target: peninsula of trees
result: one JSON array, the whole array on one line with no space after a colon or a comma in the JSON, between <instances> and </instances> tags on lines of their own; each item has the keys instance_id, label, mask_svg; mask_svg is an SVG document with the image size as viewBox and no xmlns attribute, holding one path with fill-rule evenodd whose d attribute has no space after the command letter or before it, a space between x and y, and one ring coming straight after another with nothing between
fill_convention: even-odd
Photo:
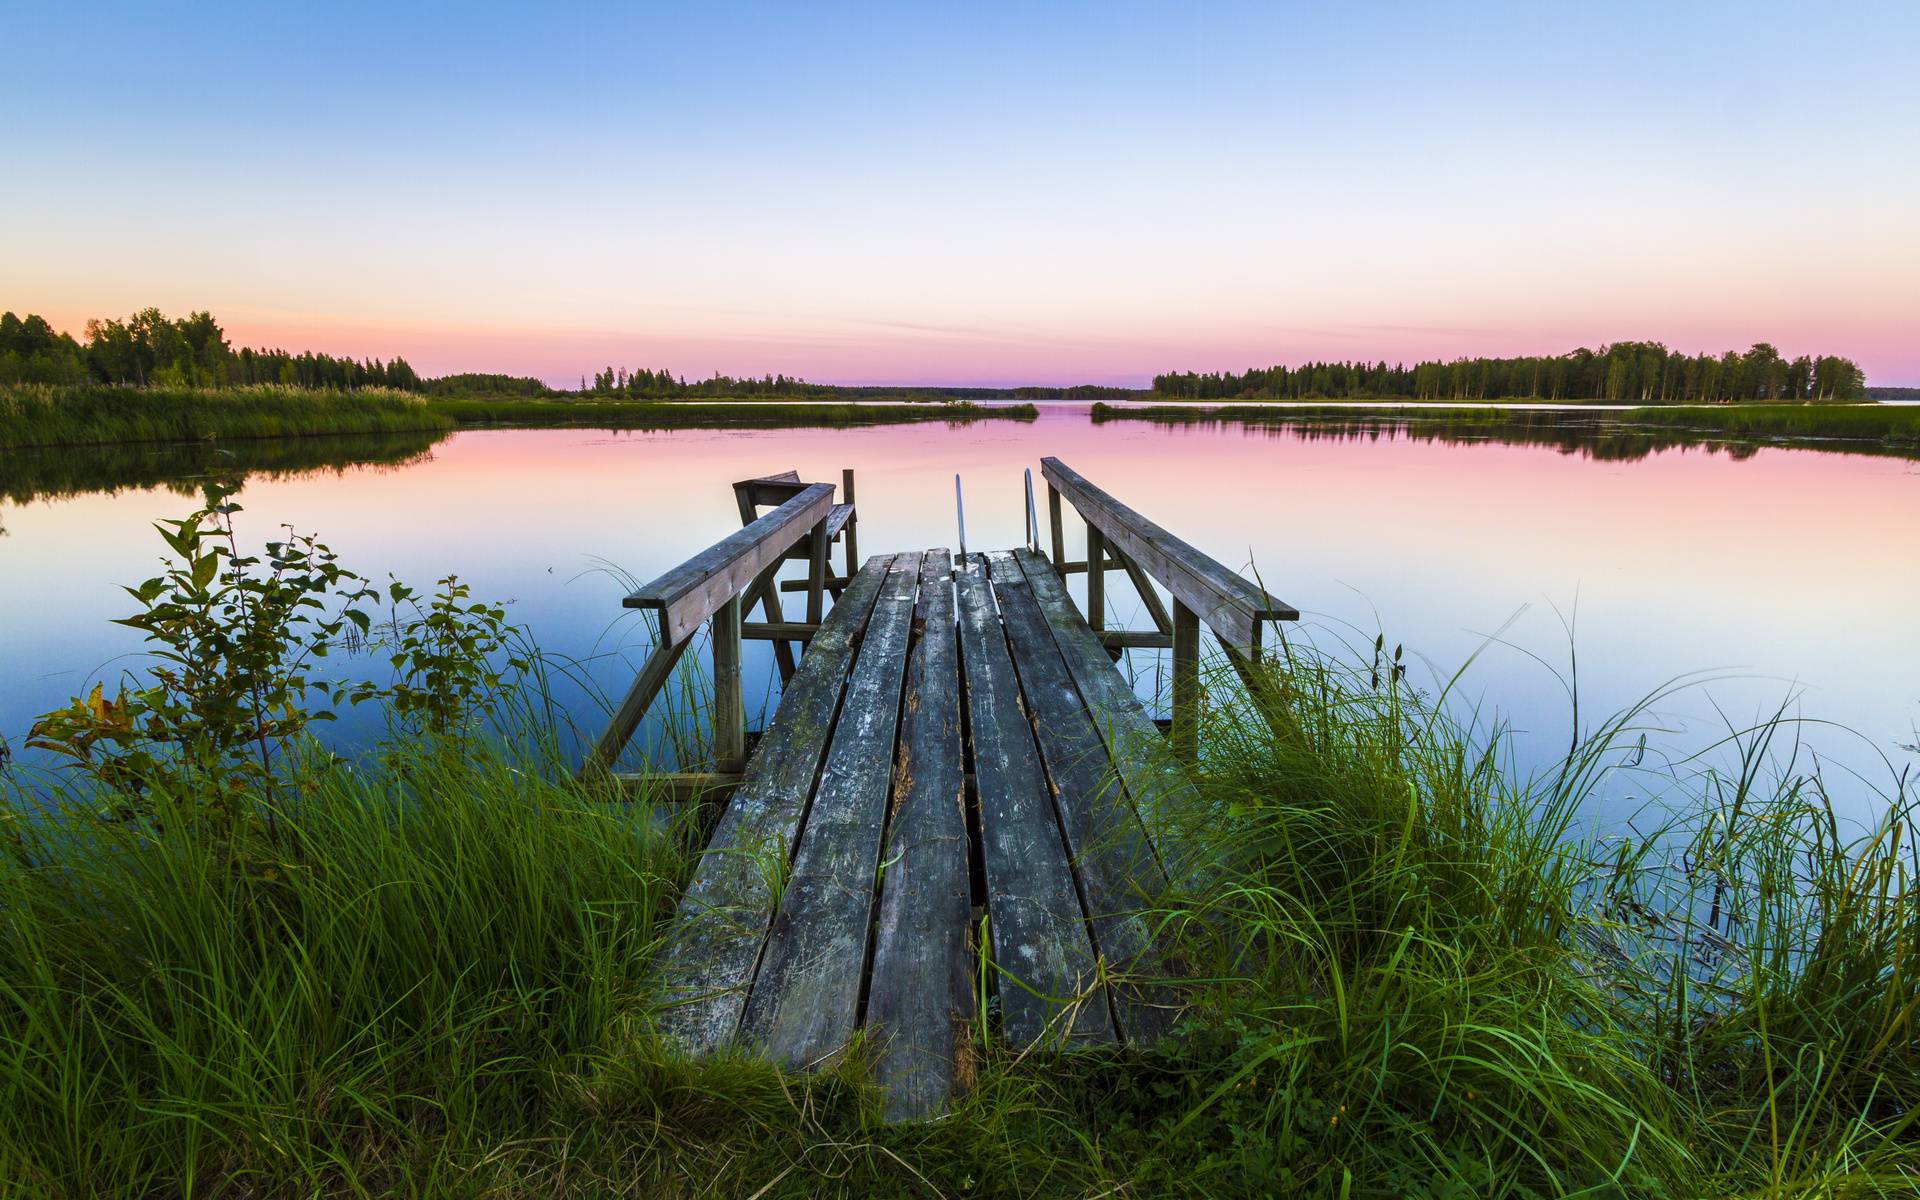
<instances>
[{"instance_id":1,"label":"peninsula of trees","mask_svg":"<svg viewBox=\"0 0 1920 1200\"><path fill-rule=\"evenodd\" d=\"M1593 350L1582 348L1560 356L1501 358L1486 357L1401 364L1358 362L1309 362L1297 367L1277 366L1240 373L1172 373L1155 376L1152 389L1157 396L1193 400L1268 399L1410 399L1428 401L1604 401L1635 404L1824 401L1866 400L1865 374L1847 358L1827 355L1786 358L1771 344L1759 343L1744 353L1686 355L1656 342L1619 342Z\"/></svg>"}]
</instances>

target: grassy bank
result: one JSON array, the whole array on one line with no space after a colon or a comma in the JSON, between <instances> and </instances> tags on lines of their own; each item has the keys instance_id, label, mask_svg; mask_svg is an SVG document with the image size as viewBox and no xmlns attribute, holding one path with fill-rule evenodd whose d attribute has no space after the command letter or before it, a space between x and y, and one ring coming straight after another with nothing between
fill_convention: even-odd
<instances>
[{"instance_id":1,"label":"grassy bank","mask_svg":"<svg viewBox=\"0 0 1920 1200\"><path fill-rule=\"evenodd\" d=\"M227 631L281 628L307 646L347 626L299 626L281 600L356 592L321 548L253 585L230 584L220 542L169 529L183 559L157 587L134 589L152 635L196 664L157 695L82 698L51 728L87 768L59 783L15 767L0 832L0 1194L26 1196L1504 1196L1909 1195L1920 1176L1919 922L1913 797L1896 780L1876 823L1859 829L1838 817L1816 778L1770 758L1778 726L1736 732L1723 771L1636 776L1636 793L1666 797L1597 843L1575 835L1586 805L1642 732L1637 711L1604 724L1540 777L1518 776L1498 732L1462 725L1408 686L1390 662L1284 647L1244 685L1231 671L1209 679L1201 769L1170 891L1141 900L1176 962L1187 1013L1179 1041L1160 1048L1035 1057L983 1045L971 1091L941 1121L886 1126L857 1051L830 1073L786 1076L743 1053L689 1062L657 1039L652 953L699 842L698 816L580 785L549 751L506 752L479 732L505 695L517 729L545 707L498 670L503 610L469 606L464 593L369 628L411 676L387 697L394 725L378 751L348 762L315 751L281 700L252 700L310 662L295 644L282 661ZM178 752L143 760L135 729L170 737ZM217 490L197 520L231 520Z\"/></svg>"},{"instance_id":2,"label":"grassy bank","mask_svg":"<svg viewBox=\"0 0 1920 1200\"><path fill-rule=\"evenodd\" d=\"M1382 408L1324 405L1273 407L1246 405L1094 405L1095 422L1142 420L1170 426L1228 422L1257 427L1363 432L1391 427L1409 434L1455 440L1498 439L1560 445L1613 458L1637 457L1663 447L1696 444L1733 447L1773 444L1818 447L1853 452L1920 456L1920 406L1817 404L1773 405L1661 406L1585 411L1415 405Z\"/></svg>"},{"instance_id":3,"label":"grassy bank","mask_svg":"<svg viewBox=\"0 0 1920 1200\"><path fill-rule=\"evenodd\" d=\"M1178 1050L1036 1059L988 1050L970 1096L938 1124L884 1126L857 1057L830 1074L788 1078L744 1056L690 1063L652 1037L650 951L687 868L689 834L524 761L416 747L389 765L322 769L236 843L161 800L148 822L98 824L76 796L56 819L15 819L0 871L0 1172L16 1195L818 1196L1699 1195L1904 1194L1920 1176L1920 1054L1913 1035L1916 916L1909 812L1898 808L1876 838L1840 842L1816 792L1729 789L1664 834L1614 846L1600 869L1568 836L1587 773L1526 787L1462 731L1346 670L1299 662L1268 674L1283 716L1271 725L1245 702L1213 711L1203 886L1154 905L1197 983ZM1653 870L1655 846L1680 838L1696 876ZM1718 885L1725 912L1707 938L1706 905ZM1691 913L1699 938L1662 940Z\"/></svg>"},{"instance_id":4,"label":"grassy bank","mask_svg":"<svg viewBox=\"0 0 1920 1200\"><path fill-rule=\"evenodd\" d=\"M992 407L966 402L918 402L894 404L860 404L837 402L770 403L765 401L698 402L494 399L435 399L429 402L430 409L463 425L538 428L575 426L611 429L651 429L741 427L843 426L932 421L965 422L993 419L1033 420L1038 413L1032 404Z\"/></svg>"},{"instance_id":5,"label":"grassy bank","mask_svg":"<svg viewBox=\"0 0 1920 1200\"><path fill-rule=\"evenodd\" d=\"M921 421L966 422L989 419L1033 420L1037 413L1031 404L992 407L966 402L919 401L889 404L835 402L769 403L764 401L678 402L432 397L381 388L347 392L266 385L224 389L19 385L0 387L0 448L14 448L433 432L468 426L642 429L869 425Z\"/></svg>"},{"instance_id":6,"label":"grassy bank","mask_svg":"<svg viewBox=\"0 0 1920 1200\"><path fill-rule=\"evenodd\" d=\"M408 393L375 388L348 393L270 386L218 389L19 386L0 387L0 448L169 441L399 433L451 429L453 421Z\"/></svg>"}]
</instances>

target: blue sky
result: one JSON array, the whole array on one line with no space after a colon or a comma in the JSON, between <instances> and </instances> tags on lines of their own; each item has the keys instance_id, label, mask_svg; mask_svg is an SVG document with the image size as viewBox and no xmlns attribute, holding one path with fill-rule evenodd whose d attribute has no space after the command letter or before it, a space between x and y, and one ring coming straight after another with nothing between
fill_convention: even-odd
<instances>
[{"instance_id":1,"label":"blue sky","mask_svg":"<svg viewBox=\"0 0 1920 1200\"><path fill-rule=\"evenodd\" d=\"M1909 81L1920 6L1566 5L995 7L704 5L687 8L386 6L45 6L11 15L0 53L0 100L10 115L0 306L44 312L62 325L147 304L214 309L238 340L407 357L428 368L521 370L560 380L609 362L878 382L1138 381L1156 369L1233 367L1317 357L1539 352L1638 336L1710 350L1770 339L1789 352L1835 350L1861 359L1876 382L1920 383L1920 234L1920 92Z\"/></svg>"}]
</instances>

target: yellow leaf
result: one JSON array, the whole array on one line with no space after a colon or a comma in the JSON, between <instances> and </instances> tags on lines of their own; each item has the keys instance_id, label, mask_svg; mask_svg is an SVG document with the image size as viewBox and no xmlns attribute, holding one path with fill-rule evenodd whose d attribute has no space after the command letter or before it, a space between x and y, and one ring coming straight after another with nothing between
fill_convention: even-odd
<instances>
[{"instance_id":1,"label":"yellow leaf","mask_svg":"<svg viewBox=\"0 0 1920 1200\"><path fill-rule=\"evenodd\" d=\"M103 698L103 688L101 684L96 683L87 698L86 704L88 709L96 720L105 720L107 713L107 705Z\"/></svg>"}]
</instances>

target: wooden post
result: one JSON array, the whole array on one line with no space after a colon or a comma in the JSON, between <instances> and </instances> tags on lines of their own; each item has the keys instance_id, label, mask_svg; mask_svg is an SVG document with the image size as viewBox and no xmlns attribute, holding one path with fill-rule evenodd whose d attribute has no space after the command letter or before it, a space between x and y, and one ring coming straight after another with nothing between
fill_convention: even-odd
<instances>
[{"instance_id":1,"label":"wooden post","mask_svg":"<svg viewBox=\"0 0 1920 1200\"><path fill-rule=\"evenodd\" d=\"M1176 596L1173 607L1172 656L1172 742L1175 753L1189 763L1197 761L1200 688L1198 674L1200 626L1198 615Z\"/></svg>"},{"instance_id":2,"label":"wooden post","mask_svg":"<svg viewBox=\"0 0 1920 1200\"><path fill-rule=\"evenodd\" d=\"M714 674L713 739L716 767L720 772L738 772L744 764L746 756L746 723L742 691L741 598L736 595L718 609L712 619L713 667Z\"/></svg>"},{"instance_id":3,"label":"wooden post","mask_svg":"<svg viewBox=\"0 0 1920 1200\"><path fill-rule=\"evenodd\" d=\"M857 549L857 532L858 514L856 506L847 521L844 532L845 569L842 575L849 580L853 577L860 562ZM843 502L851 506L856 505L855 488L855 474L853 468L845 468L843 472L842 486Z\"/></svg>"},{"instance_id":4,"label":"wooden post","mask_svg":"<svg viewBox=\"0 0 1920 1200\"><path fill-rule=\"evenodd\" d=\"M1057 572L1065 565L1062 506L1061 496L1057 488L1050 483L1047 487L1051 540L1052 562Z\"/></svg>"},{"instance_id":5,"label":"wooden post","mask_svg":"<svg viewBox=\"0 0 1920 1200\"><path fill-rule=\"evenodd\" d=\"M1106 555L1104 534L1089 520L1087 526L1087 621L1096 632L1104 627L1104 567Z\"/></svg>"},{"instance_id":6,"label":"wooden post","mask_svg":"<svg viewBox=\"0 0 1920 1200\"><path fill-rule=\"evenodd\" d=\"M822 520L814 529L811 535L810 558L807 597L807 623L818 627L824 618L824 592L829 550L826 522Z\"/></svg>"},{"instance_id":7,"label":"wooden post","mask_svg":"<svg viewBox=\"0 0 1920 1200\"><path fill-rule=\"evenodd\" d=\"M783 624L785 620L781 608L778 585L771 576L766 585L758 589L768 623ZM783 685L791 679L797 665L791 644L777 639L773 644L777 665ZM743 524L751 524L757 515L757 507L749 490L743 490L736 484L736 497ZM750 590L746 602L750 608L755 598Z\"/></svg>"}]
</instances>

